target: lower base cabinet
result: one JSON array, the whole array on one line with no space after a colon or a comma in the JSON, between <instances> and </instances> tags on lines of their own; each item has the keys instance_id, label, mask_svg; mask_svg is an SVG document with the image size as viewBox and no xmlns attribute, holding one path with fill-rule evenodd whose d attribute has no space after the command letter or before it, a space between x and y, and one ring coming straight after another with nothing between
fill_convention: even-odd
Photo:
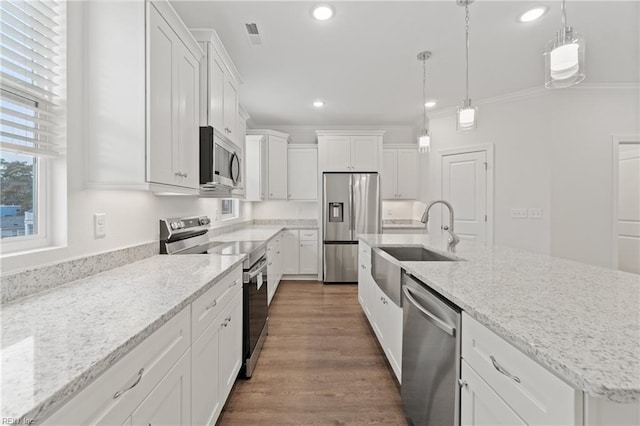
<instances>
[{"instance_id":1,"label":"lower base cabinet","mask_svg":"<svg viewBox=\"0 0 640 426\"><path fill-rule=\"evenodd\" d=\"M186 426L191 425L191 354L189 349L186 354L180 359L133 413L131 419L131 425L161 425Z\"/></svg>"},{"instance_id":2,"label":"lower base cabinet","mask_svg":"<svg viewBox=\"0 0 640 426\"><path fill-rule=\"evenodd\" d=\"M402 308L389 299L386 295L378 286L371 275L371 247L361 242L359 247L358 262L358 299L391 366L398 382L401 382L403 314Z\"/></svg>"},{"instance_id":3,"label":"lower base cabinet","mask_svg":"<svg viewBox=\"0 0 640 426\"><path fill-rule=\"evenodd\" d=\"M215 424L240 370L242 363L243 303L242 268L238 267L223 278L192 303L172 318L91 383L42 423L49 425L211 425Z\"/></svg>"},{"instance_id":4,"label":"lower base cabinet","mask_svg":"<svg viewBox=\"0 0 640 426\"><path fill-rule=\"evenodd\" d=\"M498 426L503 425L508 426L527 425L498 395L492 388L487 385L465 361L462 361L461 375L465 384L461 388L461 418L460 424L463 426L486 426L493 425Z\"/></svg>"},{"instance_id":5,"label":"lower base cabinet","mask_svg":"<svg viewBox=\"0 0 640 426\"><path fill-rule=\"evenodd\" d=\"M284 255L283 260L283 273L287 275L317 275L318 271L318 231L315 229L303 229L299 230L287 230L283 231L283 251Z\"/></svg>"}]
</instances>

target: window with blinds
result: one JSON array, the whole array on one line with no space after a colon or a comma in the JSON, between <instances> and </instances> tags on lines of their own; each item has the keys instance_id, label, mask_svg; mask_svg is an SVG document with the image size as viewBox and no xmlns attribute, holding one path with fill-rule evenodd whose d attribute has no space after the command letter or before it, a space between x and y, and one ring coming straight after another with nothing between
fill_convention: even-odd
<instances>
[{"instance_id":1,"label":"window with blinds","mask_svg":"<svg viewBox=\"0 0 640 426\"><path fill-rule=\"evenodd\" d=\"M44 223L44 210L46 165L50 158L61 155L63 145L57 132L63 116L58 106L60 86L62 79L60 47L64 22L61 2L52 0L0 0L0 213L2 238L35 235L41 233Z\"/></svg>"}]
</instances>

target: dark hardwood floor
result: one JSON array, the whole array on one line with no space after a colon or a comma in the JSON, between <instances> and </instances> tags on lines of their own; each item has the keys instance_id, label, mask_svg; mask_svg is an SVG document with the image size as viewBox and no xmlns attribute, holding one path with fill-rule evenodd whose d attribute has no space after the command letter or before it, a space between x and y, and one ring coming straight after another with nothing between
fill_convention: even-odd
<instances>
[{"instance_id":1,"label":"dark hardwood floor","mask_svg":"<svg viewBox=\"0 0 640 426\"><path fill-rule=\"evenodd\" d=\"M313 281L282 281L270 308L270 330L253 376L250 380L238 379L217 424L224 425L320 425L367 424L406 425L402 410L399 389L370 329L358 302L356 285L327 285Z\"/></svg>"}]
</instances>

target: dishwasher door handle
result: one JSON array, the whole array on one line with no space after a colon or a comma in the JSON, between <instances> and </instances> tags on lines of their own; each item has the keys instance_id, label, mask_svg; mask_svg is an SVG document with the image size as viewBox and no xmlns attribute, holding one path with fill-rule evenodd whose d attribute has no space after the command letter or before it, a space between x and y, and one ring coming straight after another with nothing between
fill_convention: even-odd
<instances>
[{"instance_id":1,"label":"dishwasher door handle","mask_svg":"<svg viewBox=\"0 0 640 426\"><path fill-rule=\"evenodd\" d=\"M443 321L435 316L418 303L410 293L410 291L407 286L403 286L403 291L405 295L411 304L415 306L423 315L426 319L445 332L451 336L455 336L456 329L447 324Z\"/></svg>"}]
</instances>

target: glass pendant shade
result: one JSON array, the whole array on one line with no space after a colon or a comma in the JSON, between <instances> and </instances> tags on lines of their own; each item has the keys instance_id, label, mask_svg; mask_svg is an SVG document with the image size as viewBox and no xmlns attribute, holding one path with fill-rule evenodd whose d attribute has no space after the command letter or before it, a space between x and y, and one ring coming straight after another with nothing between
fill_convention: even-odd
<instances>
[{"instance_id":1,"label":"glass pendant shade","mask_svg":"<svg viewBox=\"0 0 640 426\"><path fill-rule=\"evenodd\" d=\"M464 132L473 130L477 128L477 107L471 105L470 100L465 100L462 106L459 106L457 110L457 123L456 121L458 132Z\"/></svg>"},{"instance_id":2,"label":"glass pendant shade","mask_svg":"<svg viewBox=\"0 0 640 426\"><path fill-rule=\"evenodd\" d=\"M431 137L430 133L426 130L424 130L418 140L418 148L420 153L428 153L430 150L430 145Z\"/></svg>"},{"instance_id":3,"label":"glass pendant shade","mask_svg":"<svg viewBox=\"0 0 640 426\"><path fill-rule=\"evenodd\" d=\"M547 43L545 51L545 86L548 88L565 88L580 83L586 76L584 67L585 45L584 37L580 34L572 32L570 28L567 28L558 32L557 37Z\"/></svg>"}]
</instances>

